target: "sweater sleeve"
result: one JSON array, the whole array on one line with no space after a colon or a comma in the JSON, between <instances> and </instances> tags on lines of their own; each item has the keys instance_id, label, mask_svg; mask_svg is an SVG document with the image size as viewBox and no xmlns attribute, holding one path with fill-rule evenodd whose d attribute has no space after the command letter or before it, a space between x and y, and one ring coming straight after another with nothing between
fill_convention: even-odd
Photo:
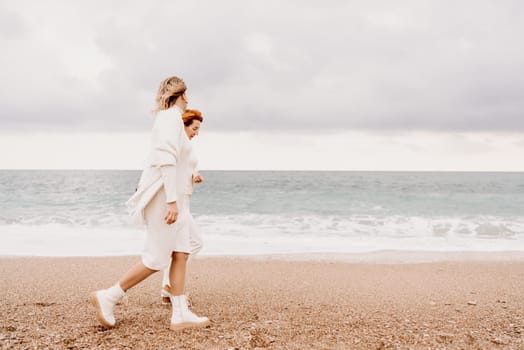
<instances>
[{"instance_id":1,"label":"sweater sleeve","mask_svg":"<svg viewBox=\"0 0 524 350\"><path fill-rule=\"evenodd\" d=\"M181 117L178 115L158 115L153 129L152 146L152 151L150 157L150 165L160 168L162 176L167 203L175 202L177 199L176 176L176 168L180 150L181 138L183 130Z\"/></svg>"},{"instance_id":2,"label":"sweater sleeve","mask_svg":"<svg viewBox=\"0 0 524 350\"><path fill-rule=\"evenodd\" d=\"M164 185L164 189L166 196L166 203L170 203L178 201L177 200L176 185L176 166L172 165L165 165L160 167L161 172Z\"/></svg>"}]
</instances>

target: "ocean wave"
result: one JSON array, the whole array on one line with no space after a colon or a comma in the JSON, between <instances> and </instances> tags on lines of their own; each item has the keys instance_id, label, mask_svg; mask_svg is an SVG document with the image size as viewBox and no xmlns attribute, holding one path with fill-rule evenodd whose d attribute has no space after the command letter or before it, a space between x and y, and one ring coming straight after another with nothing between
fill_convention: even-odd
<instances>
[{"instance_id":1,"label":"ocean wave","mask_svg":"<svg viewBox=\"0 0 524 350\"><path fill-rule=\"evenodd\" d=\"M252 235L279 235L351 237L387 237L394 238L417 237L459 237L482 238L488 237L510 239L524 236L524 217L505 218L490 216L449 217L421 217L391 216L378 216L360 215L347 217L339 216L290 216L245 214L239 215L216 216L212 215L196 215L197 222L208 232L215 234L244 235L247 231Z\"/></svg>"},{"instance_id":2,"label":"ocean wave","mask_svg":"<svg viewBox=\"0 0 524 350\"><path fill-rule=\"evenodd\" d=\"M63 225L73 227L80 227L91 228L102 227L109 228L128 227L130 222L127 215L118 214L110 212L101 212L97 215L85 215L80 211L76 213L72 212L65 214L49 214L30 216L17 216L9 218L0 218L0 226L13 225L33 226L50 225Z\"/></svg>"},{"instance_id":3,"label":"ocean wave","mask_svg":"<svg viewBox=\"0 0 524 350\"><path fill-rule=\"evenodd\" d=\"M471 216L457 217L387 216L360 215L346 216L296 215L250 214L232 215L204 215L194 214L195 218L204 231L213 234L224 234L240 236L247 235L279 235L353 237L389 237L394 238L417 237L450 237L495 238L512 239L524 236L524 217ZM96 216L50 215L10 219L0 219L0 235L3 228L15 225L33 227L55 225L71 228L96 229L133 229L130 219L127 215L119 215L111 213L107 213Z\"/></svg>"},{"instance_id":4,"label":"ocean wave","mask_svg":"<svg viewBox=\"0 0 524 350\"><path fill-rule=\"evenodd\" d=\"M258 254L324 252L350 253L389 250L486 251L524 251L524 217L509 218L478 216L459 218L450 217L440 218L391 216L384 217L364 216L341 217L266 215L243 214L239 215L195 215L206 241L205 254ZM52 223L41 223L29 221L0 223L0 255L88 256L140 254L146 230L131 226L127 216L113 217L108 215L105 219L96 221L86 219L79 222L63 222L60 217L53 218Z\"/></svg>"}]
</instances>

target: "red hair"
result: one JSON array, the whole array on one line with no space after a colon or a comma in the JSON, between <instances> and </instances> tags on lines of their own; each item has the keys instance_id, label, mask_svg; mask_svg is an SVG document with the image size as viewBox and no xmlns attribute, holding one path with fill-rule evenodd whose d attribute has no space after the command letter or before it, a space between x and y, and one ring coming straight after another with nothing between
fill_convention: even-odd
<instances>
[{"instance_id":1,"label":"red hair","mask_svg":"<svg viewBox=\"0 0 524 350\"><path fill-rule=\"evenodd\" d=\"M192 124L193 120L199 120L197 121L203 122L203 118L202 113L198 110L188 109L183 113L182 118L185 126L189 126Z\"/></svg>"}]
</instances>

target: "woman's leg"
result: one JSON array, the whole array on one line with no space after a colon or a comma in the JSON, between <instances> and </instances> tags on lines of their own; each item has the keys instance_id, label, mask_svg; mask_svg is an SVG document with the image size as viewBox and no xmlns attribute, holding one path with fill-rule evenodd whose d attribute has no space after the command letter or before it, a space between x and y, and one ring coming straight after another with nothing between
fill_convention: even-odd
<instances>
[{"instance_id":1,"label":"woman's leg","mask_svg":"<svg viewBox=\"0 0 524 350\"><path fill-rule=\"evenodd\" d=\"M161 289L160 296L161 294L161 300L162 304L168 305L171 302L169 296L170 296L169 289L171 285L169 274L170 276L170 272L171 262L170 265L162 271L163 276L162 280Z\"/></svg>"},{"instance_id":2,"label":"woman's leg","mask_svg":"<svg viewBox=\"0 0 524 350\"><path fill-rule=\"evenodd\" d=\"M189 254L181 252L173 252L171 265L169 273L170 281L170 289L171 295L176 296L183 295L185 290L186 267Z\"/></svg>"},{"instance_id":3,"label":"woman's leg","mask_svg":"<svg viewBox=\"0 0 524 350\"><path fill-rule=\"evenodd\" d=\"M142 281L157 271L167 266L170 260L171 250L169 246L173 229L162 220L165 213L165 192L161 190L151 201L145 209L146 220L147 224L147 235L142 259L129 269L116 284L109 288L96 291L91 294L90 299L96 310L96 316L98 320L104 327L109 328L114 327L115 321L113 310L118 301L124 296L126 291Z\"/></svg>"},{"instance_id":4,"label":"woman's leg","mask_svg":"<svg viewBox=\"0 0 524 350\"><path fill-rule=\"evenodd\" d=\"M153 270L145 266L142 261L138 261L119 281L120 286L124 292L136 285L150 276L159 270Z\"/></svg>"},{"instance_id":5,"label":"woman's leg","mask_svg":"<svg viewBox=\"0 0 524 350\"><path fill-rule=\"evenodd\" d=\"M162 287L169 286L171 285L170 280L170 274L171 262L170 265L162 271L163 273L162 283Z\"/></svg>"},{"instance_id":6,"label":"woman's leg","mask_svg":"<svg viewBox=\"0 0 524 350\"><path fill-rule=\"evenodd\" d=\"M171 256L170 281L170 298L172 306L171 329L178 330L190 327L202 327L208 325L210 320L206 317L200 317L196 315L188 309L188 302L186 296L184 295L187 263L191 251L190 242L190 231L189 222L191 217L188 207L189 202L185 196L179 204L179 215L175 237L174 251Z\"/></svg>"},{"instance_id":7,"label":"woman's leg","mask_svg":"<svg viewBox=\"0 0 524 350\"><path fill-rule=\"evenodd\" d=\"M211 323L207 317L199 317L189 310L186 297L184 294L186 270L186 266L189 255L188 253L177 252L173 252L170 273L171 287L170 291L171 295L172 312L171 323L171 329L176 330L192 327L203 327Z\"/></svg>"},{"instance_id":8,"label":"woman's leg","mask_svg":"<svg viewBox=\"0 0 524 350\"><path fill-rule=\"evenodd\" d=\"M193 218L191 214L183 216L186 221L186 226L189 230L189 240L190 238L189 247L190 253L187 259L185 270L186 277L190 269L191 262L194 256L201 250L203 246L203 242L201 234L199 228ZM163 271L163 277L161 293L162 301L165 304L170 303L170 300L166 291L173 290L169 288L175 285L170 282L171 267L174 264L170 264L170 266ZM190 196L184 198L184 205L189 206ZM192 305L191 299L188 295L188 304ZM173 271L173 279L176 279L175 275L176 271ZM164 288L167 286L168 288Z\"/></svg>"},{"instance_id":9,"label":"woman's leg","mask_svg":"<svg viewBox=\"0 0 524 350\"><path fill-rule=\"evenodd\" d=\"M123 297L128 289L134 286L157 271L148 268L140 261L133 266L122 278L121 280L111 287L106 289L96 291L91 294L90 300L96 310L96 316L99 322L106 328L112 328L116 324L115 320L113 310L118 301Z\"/></svg>"},{"instance_id":10,"label":"woman's leg","mask_svg":"<svg viewBox=\"0 0 524 350\"><path fill-rule=\"evenodd\" d=\"M170 304L169 294L174 295L174 288L170 288L176 286L171 282L171 278L173 281L177 280L176 273L179 268L187 276L194 254L195 255L201 250L203 245L201 236L195 223L193 222L190 229L192 230L190 246L191 252L190 254L184 253L177 253L173 252L171 263L167 268L163 270L163 276L161 294L161 299L163 304ZM175 267L173 262L175 258L175 254L187 255L186 259L185 268L179 266ZM189 306L192 306L192 301L190 296L188 295L188 300ZM184 278L184 291L181 292L185 294L185 275ZM178 260L183 260L182 257L177 257ZM179 264L182 265L180 261Z\"/></svg>"},{"instance_id":11,"label":"woman's leg","mask_svg":"<svg viewBox=\"0 0 524 350\"><path fill-rule=\"evenodd\" d=\"M185 288L186 271L188 258L191 251L190 245L191 237L191 216L189 209L190 197L186 195L180 197L178 201L179 214L174 237L173 251L171 254L171 263L169 275L170 294L176 296L184 294Z\"/></svg>"}]
</instances>

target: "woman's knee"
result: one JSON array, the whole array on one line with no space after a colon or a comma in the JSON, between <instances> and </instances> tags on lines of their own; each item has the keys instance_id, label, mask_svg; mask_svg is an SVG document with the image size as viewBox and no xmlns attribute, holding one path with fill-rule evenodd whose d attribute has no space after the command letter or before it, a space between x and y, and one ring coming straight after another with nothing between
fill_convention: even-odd
<instances>
[{"instance_id":1,"label":"woman's knee","mask_svg":"<svg viewBox=\"0 0 524 350\"><path fill-rule=\"evenodd\" d=\"M182 261L186 262L188 260L189 254L190 253L180 252L173 252L173 259L176 261Z\"/></svg>"}]
</instances>

